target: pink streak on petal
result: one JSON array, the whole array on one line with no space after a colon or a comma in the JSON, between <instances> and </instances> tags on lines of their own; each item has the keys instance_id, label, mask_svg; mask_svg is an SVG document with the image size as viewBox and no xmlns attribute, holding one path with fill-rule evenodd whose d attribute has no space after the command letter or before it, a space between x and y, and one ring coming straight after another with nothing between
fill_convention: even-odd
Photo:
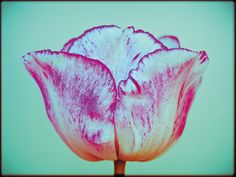
<instances>
[{"instance_id":1,"label":"pink streak on petal","mask_svg":"<svg viewBox=\"0 0 236 177\"><path fill-rule=\"evenodd\" d=\"M181 111L181 115L178 115L182 117L180 118L176 118L179 119L180 124L178 128L176 136L177 136L177 138L181 136L185 126L187 116L191 105L195 95L195 91L196 92L194 87L190 88L189 88L185 95L183 103L182 102L183 106ZM200 85L200 82L199 83Z\"/></svg>"},{"instance_id":2,"label":"pink streak on petal","mask_svg":"<svg viewBox=\"0 0 236 177\"><path fill-rule=\"evenodd\" d=\"M43 95L48 116L56 130L65 142L76 154L85 159L90 160L96 160L103 159L116 160L117 158L115 149L114 128L114 119L113 115L116 105L116 89L114 80L108 68L103 64L100 61L91 59L78 55L59 52L53 52L49 50L44 50L31 53L24 57L24 62L27 69L37 82Z\"/></svg>"},{"instance_id":3,"label":"pink streak on petal","mask_svg":"<svg viewBox=\"0 0 236 177\"><path fill-rule=\"evenodd\" d=\"M193 66L194 70L190 70L192 71L188 74L188 76L182 85L181 89L179 93L178 104L175 121L174 122L174 126L172 134L172 137L170 138L170 142L172 142L179 138L182 134L185 126L187 116L196 93L196 91L199 87L201 83L202 79L202 73L205 69L207 65L208 57L205 51L200 51L197 56L198 62L195 63L195 66ZM201 65L205 64L204 65L204 66Z\"/></svg>"},{"instance_id":4,"label":"pink streak on petal","mask_svg":"<svg viewBox=\"0 0 236 177\"><path fill-rule=\"evenodd\" d=\"M140 53L139 53L131 60L133 61L137 59L139 57Z\"/></svg>"}]
</instances>

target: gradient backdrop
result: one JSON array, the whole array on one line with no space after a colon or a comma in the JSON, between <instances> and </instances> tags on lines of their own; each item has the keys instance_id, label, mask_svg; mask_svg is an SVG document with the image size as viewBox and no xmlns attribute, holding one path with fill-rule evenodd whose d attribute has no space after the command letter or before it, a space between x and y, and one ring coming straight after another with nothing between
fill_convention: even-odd
<instances>
[{"instance_id":1,"label":"gradient backdrop","mask_svg":"<svg viewBox=\"0 0 236 177\"><path fill-rule=\"evenodd\" d=\"M207 69L204 75L202 84L197 94L190 111L184 133L177 143L162 156L150 162L131 162L127 164L126 174L232 174L234 162L233 126L234 122L233 116L234 92L233 76L234 68L234 40L233 23L234 19L233 2L97 2L2 2L2 23L2 96L2 174L113 174L113 165L112 161L91 162L85 161L76 156L63 142L54 129L47 117L43 100L41 93L36 83L27 72L21 61L21 57L29 51L44 49L60 50L69 39L78 36L85 30L94 26L106 24L115 24L124 28L131 25L149 32L157 37L161 35L170 34L178 36L182 46L196 51L203 50L207 51L210 61Z\"/></svg>"}]
</instances>

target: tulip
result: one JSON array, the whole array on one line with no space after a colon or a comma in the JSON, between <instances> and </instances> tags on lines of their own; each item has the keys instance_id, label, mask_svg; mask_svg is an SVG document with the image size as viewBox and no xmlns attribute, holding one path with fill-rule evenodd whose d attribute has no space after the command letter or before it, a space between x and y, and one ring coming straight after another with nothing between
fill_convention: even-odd
<instances>
[{"instance_id":1,"label":"tulip","mask_svg":"<svg viewBox=\"0 0 236 177\"><path fill-rule=\"evenodd\" d=\"M37 83L42 93L48 117L58 134L70 149L81 158L89 161L110 160L114 161L115 169L115 174L124 174L126 161L146 161L151 160L163 154L181 135L184 129L188 113L196 92L202 81L202 74L208 63L207 53L203 51L197 52L182 48L176 36L164 36L157 39L151 34L142 30L136 30L132 27L128 27L124 30L114 25L91 28L78 37L72 39L66 43L61 51L42 50L29 53L22 58L26 68Z\"/></svg>"}]
</instances>

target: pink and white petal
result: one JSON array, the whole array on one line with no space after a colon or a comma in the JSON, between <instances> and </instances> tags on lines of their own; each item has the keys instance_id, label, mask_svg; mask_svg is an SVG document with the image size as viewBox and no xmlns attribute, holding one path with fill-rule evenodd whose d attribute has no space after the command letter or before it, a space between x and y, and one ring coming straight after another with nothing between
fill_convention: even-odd
<instances>
[{"instance_id":1,"label":"pink and white petal","mask_svg":"<svg viewBox=\"0 0 236 177\"><path fill-rule=\"evenodd\" d=\"M100 55L105 54L103 50L114 48L112 41L115 40L116 42L120 36L122 32L122 30L118 27L114 25L102 25L104 26L100 26L94 27L85 31L84 32L83 34L76 38L73 38L66 43L61 51L66 52L68 52L80 54L92 58L99 58ZM102 37L104 38L102 39L98 39ZM95 56L96 57L91 57L91 56Z\"/></svg>"},{"instance_id":2,"label":"pink and white petal","mask_svg":"<svg viewBox=\"0 0 236 177\"><path fill-rule=\"evenodd\" d=\"M49 50L45 50L41 51L33 52L23 57L25 66L40 87L44 100L48 116L54 127L66 144L79 156L87 160L116 160L117 158L115 147L114 130L114 111L116 104L116 89L114 80L108 68L98 60L94 60L78 55L61 52L53 52Z\"/></svg>"},{"instance_id":3,"label":"pink and white petal","mask_svg":"<svg viewBox=\"0 0 236 177\"><path fill-rule=\"evenodd\" d=\"M208 57L205 51L201 51L198 53L198 57L200 64L201 67L198 67L199 63L195 63L188 75L188 76L182 85L179 94L178 101L178 105L179 105L177 110L172 135L170 139L170 143L171 142L179 138L182 134L185 126L187 115L188 113L195 96L196 92L200 85L202 81L202 72L205 70L208 63Z\"/></svg>"},{"instance_id":4,"label":"pink and white petal","mask_svg":"<svg viewBox=\"0 0 236 177\"><path fill-rule=\"evenodd\" d=\"M119 151L118 158L120 159L132 161L144 161L152 159L163 153L174 141L182 132L188 111L197 88L199 86L202 73L206 67L207 59L207 55L202 56L202 52L199 53L184 49L170 49L166 50L159 50L147 55L141 59L138 65L138 68L130 71L128 79L120 82L118 89L119 102L117 104L117 110L115 114L115 127L119 144Z\"/></svg>"},{"instance_id":5,"label":"pink and white petal","mask_svg":"<svg viewBox=\"0 0 236 177\"><path fill-rule=\"evenodd\" d=\"M162 42L162 44L168 48L168 49L175 48L180 48L180 44L179 40L176 36L166 35L168 36L163 36L157 39Z\"/></svg>"},{"instance_id":6,"label":"pink and white petal","mask_svg":"<svg viewBox=\"0 0 236 177\"><path fill-rule=\"evenodd\" d=\"M148 33L141 30L135 30L134 27L128 27L123 30L119 27L112 25L108 26L101 26L90 29L86 31L79 37L71 40L66 44L62 50L71 53L80 54L90 58L98 59L106 65L111 71L117 83L122 79L126 79L130 70L136 68L138 62L142 57L148 53L152 52L157 49L165 48L160 41L159 41L152 35Z\"/></svg>"}]
</instances>

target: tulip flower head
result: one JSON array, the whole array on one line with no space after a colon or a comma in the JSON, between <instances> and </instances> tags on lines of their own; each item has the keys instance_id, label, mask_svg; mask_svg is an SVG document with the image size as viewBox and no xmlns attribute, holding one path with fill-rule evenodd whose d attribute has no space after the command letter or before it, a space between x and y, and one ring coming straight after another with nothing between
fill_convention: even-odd
<instances>
[{"instance_id":1,"label":"tulip flower head","mask_svg":"<svg viewBox=\"0 0 236 177\"><path fill-rule=\"evenodd\" d=\"M184 129L188 113L196 92L202 81L202 74L208 63L207 53L203 51L198 52L180 47L179 39L174 36L164 36L157 39L151 34L142 30L135 30L133 26L123 29L114 25L109 25L91 28L78 37L70 40L64 46L61 51L42 50L31 52L23 57L23 61L26 68L37 83L42 93L48 117L58 134L71 150L81 158L89 161L110 160L115 161L115 174L123 173L126 161L146 161L151 160L159 156L169 148L181 135Z\"/></svg>"}]
</instances>

